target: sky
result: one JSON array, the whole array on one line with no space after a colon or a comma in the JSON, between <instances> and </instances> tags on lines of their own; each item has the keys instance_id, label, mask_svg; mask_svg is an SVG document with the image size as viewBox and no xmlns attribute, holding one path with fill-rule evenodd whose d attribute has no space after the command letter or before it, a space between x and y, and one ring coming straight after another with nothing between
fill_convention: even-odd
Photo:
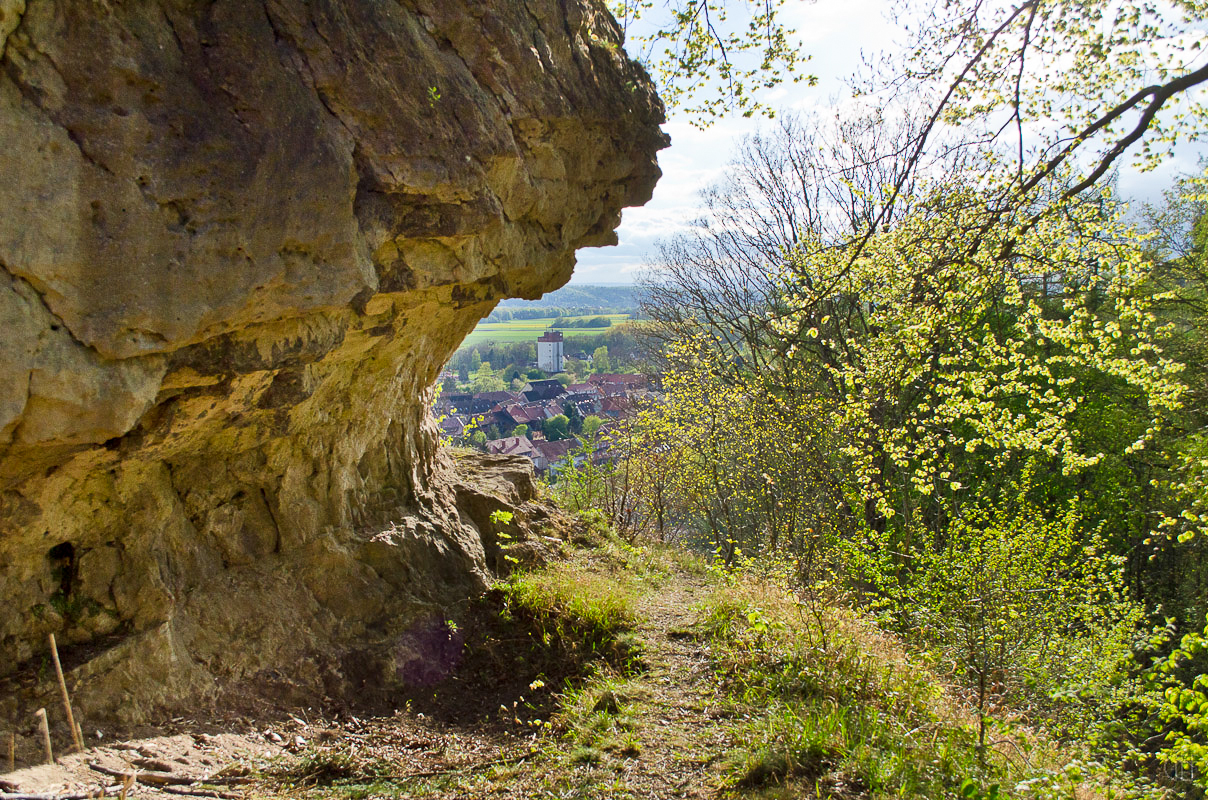
<instances>
[{"instance_id":1,"label":"sky","mask_svg":"<svg viewBox=\"0 0 1208 800\"><path fill-rule=\"evenodd\" d=\"M720 179L741 138L771 124L766 120L726 117L703 131L673 113L662 129L671 136L671 146L658 154L663 175L650 202L642 207L625 209L618 232L619 244L613 247L580 249L572 284L632 284L655 254L657 243L687 229L691 221L699 216L701 190ZM765 102L781 113L839 104L850 94L843 80L860 67L862 54L872 56L891 49L901 34L887 16L890 5L886 0L819 0L815 2L791 2L784 8L805 52L812 56L804 69L819 78L816 88L801 83L782 86L766 96ZM1186 146L1156 171L1142 174L1127 170L1121 172L1119 188L1124 197L1155 201L1177 176L1190 171L1196 166L1197 150Z\"/></svg>"}]
</instances>

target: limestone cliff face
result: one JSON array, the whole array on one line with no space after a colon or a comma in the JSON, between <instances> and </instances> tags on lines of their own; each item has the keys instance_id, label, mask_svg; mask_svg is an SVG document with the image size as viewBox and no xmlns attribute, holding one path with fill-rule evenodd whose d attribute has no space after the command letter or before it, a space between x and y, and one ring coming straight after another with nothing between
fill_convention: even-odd
<instances>
[{"instance_id":1,"label":"limestone cliff face","mask_svg":"<svg viewBox=\"0 0 1208 800\"><path fill-rule=\"evenodd\" d=\"M449 458L441 452L427 409L437 371L468 331L504 296L536 297L569 279L577 247L612 243L621 208L647 201L658 176L661 108L644 73L624 57L616 25L597 0L148 0L119 4L74 0L0 0L0 600L0 716L46 687L35 674L50 631L61 639L86 713L134 718L201 700L273 670L308 673L317 686L348 671L322 661L332 642L384 636L481 583L485 573L483 528Z\"/></svg>"}]
</instances>

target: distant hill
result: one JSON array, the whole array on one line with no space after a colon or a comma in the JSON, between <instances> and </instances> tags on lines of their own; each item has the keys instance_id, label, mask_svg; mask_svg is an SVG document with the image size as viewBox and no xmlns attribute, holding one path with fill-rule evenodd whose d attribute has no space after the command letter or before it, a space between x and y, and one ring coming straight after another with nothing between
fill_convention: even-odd
<instances>
[{"instance_id":1,"label":"distant hill","mask_svg":"<svg viewBox=\"0 0 1208 800\"><path fill-rule=\"evenodd\" d=\"M635 316L638 311L636 287L629 285L573 285L548 293L538 300L507 299L502 301L492 314L484 320L491 323L506 322L513 320L623 314Z\"/></svg>"},{"instance_id":2,"label":"distant hill","mask_svg":"<svg viewBox=\"0 0 1208 800\"><path fill-rule=\"evenodd\" d=\"M530 301L518 299L507 299L500 302L499 307L504 308L555 307L574 308L585 308L601 312L618 313L630 313L637 308L636 287L629 285L570 285L546 294L540 300Z\"/></svg>"}]
</instances>

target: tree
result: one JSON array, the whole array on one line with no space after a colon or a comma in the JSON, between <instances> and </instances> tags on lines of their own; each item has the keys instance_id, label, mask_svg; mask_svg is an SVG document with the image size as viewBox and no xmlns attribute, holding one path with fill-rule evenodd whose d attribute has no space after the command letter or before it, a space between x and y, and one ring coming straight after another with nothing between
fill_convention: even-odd
<instances>
[{"instance_id":1,"label":"tree","mask_svg":"<svg viewBox=\"0 0 1208 800\"><path fill-rule=\"evenodd\" d=\"M914 141L899 155L906 166L898 180L886 188L883 211L860 236L864 241L878 230L912 178L939 152L950 153L954 148L994 154L986 163L985 199L993 210L986 225L1017 225L1014 214L1025 213L1026 227L1062 213L1063 203L1098 185L1127 153L1141 166L1155 167L1179 138L1194 137L1202 127L1204 108L1193 93L1208 80L1208 65L1197 64L1208 21L1208 8L1200 3L1143 4L1132 2L1117 6L1081 0L1021 0L992 6L977 2L903 4L901 16L915 16L905 57L889 59L863 81L864 92L893 96L901 105L926 107L929 112ZM1056 51L1067 55L1057 63L1050 56Z\"/></svg>"},{"instance_id":2,"label":"tree","mask_svg":"<svg viewBox=\"0 0 1208 800\"><path fill-rule=\"evenodd\" d=\"M806 237L826 243L846 242L880 215L881 187L898 181L905 167L893 155L909 145L918 133L918 122L909 115L893 121L875 110L836 121L817 115L788 116L777 121L770 130L744 138L721 181L703 192L704 209L699 223L688 233L661 243L654 268L640 276L641 311L657 324L642 328L641 335L655 346L705 336L721 360L743 364L766 375L782 372L788 345L775 313L783 295L779 277L787 267L787 257ZM891 218L904 214L907 204L900 201Z\"/></svg>"},{"instance_id":3,"label":"tree","mask_svg":"<svg viewBox=\"0 0 1208 800\"><path fill-rule=\"evenodd\" d=\"M583 419L582 423L581 434L584 439L593 439L597 434L601 426L604 424L605 420L598 416L591 415Z\"/></svg>"},{"instance_id":4,"label":"tree","mask_svg":"<svg viewBox=\"0 0 1208 800\"><path fill-rule=\"evenodd\" d=\"M666 246L649 294L654 336L664 349L668 403L637 421L658 445L645 450L639 435L616 465L617 478L653 497L636 475L665 454L675 453L671 493L683 502L682 525L708 539L728 563L799 541L798 566L821 562L873 608L892 608L955 663L954 682L973 676L980 710L998 693L1058 721L1081 703L1084 725L1123 679L1125 647L1139 622L1141 531L1165 515L1172 536L1194 546L1208 520L1208 445L1179 431L1203 428L1184 406L1183 367L1170 338L1196 324L1169 311L1172 298L1191 308L1202 300L1186 274L1164 283L1148 244L1129 223L1104 178L1128 159L1152 166L1175 141L1204 129L1197 92L1208 80L1201 56L1208 5L1029 0L992 4L958 2L901 5L912 24L910 49L871 72L861 85L887 113L807 125L768 146L750 139L728 181L708 196L708 224ZM1168 687L1176 703L1195 704L1187 718L1166 706L1167 721L1199 726L1201 695L1185 681ZM1203 751L1184 744L1178 761L1203 763ZM1134 729L1127 734L1152 745L1162 731Z\"/></svg>"},{"instance_id":5,"label":"tree","mask_svg":"<svg viewBox=\"0 0 1208 800\"><path fill-rule=\"evenodd\" d=\"M476 373L483 362L481 354L476 347L470 350L469 370Z\"/></svg>"},{"instance_id":6,"label":"tree","mask_svg":"<svg viewBox=\"0 0 1208 800\"><path fill-rule=\"evenodd\" d=\"M518 437L523 437L527 436L529 429L528 425L524 424L519 424L512 430L512 435Z\"/></svg>"},{"instance_id":7,"label":"tree","mask_svg":"<svg viewBox=\"0 0 1208 800\"><path fill-rule=\"evenodd\" d=\"M565 403L565 413L568 419L570 432L576 435L581 433L583 422L583 418L577 406L573 403Z\"/></svg>"},{"instance_id":8,"label":"tree","mask_svg":"<svg viewBox=\"0 0 1208 800\"><path fill-rule=\"evenodd\" d=\"M504 382L494 371L491 367L490 363L486 361L482 361L474 374L471 384L473 393L481 393L497 391L502 391L504 388Z\"/></svg>"},{"instance_id":9,"label":"tree","mask_svg":"<svg viewBox=\"0 0 1208 800\"><path fill-rule=\"evenodd\" d=\"M1073 497L1057 515L1030 500L1035 465L1025 470L1021 483L1013 485L1006 499L986 504L969 504L942 541L932 541L918 553L916 565L905 577L886 559L882 568L869 571L871 581L890 579L895 585L887 588L896 630L958 667L953 672L979 713L979 745L984 748L990 707L1006 703L1017 712L1030 710L1058 721L1065 730L1086 737L1089 726L1110 717L1117 711L1109 696L1114 681L1129 668L1134 637L1145 616L1140 606L1126 597L1121 574L1123 559L1110 556L1101 540L1082 534L1081 500Z\"/></svg>"},{"instance_id":10,"label":"tree","mask_svg":"<svg viewBox=\"0 0 1208 800\"><path fill-rule=\"evenodd\" d=\"M597 373L608 373L611 369L611 365L607 346L601 346L596 348L593 354L593 370Z\"/></svg>"},{"instance_id":11,"label":"tree","mask_svg":"<svg viewBox=\"0 0 1208 800\"><path fill-rule=\"evenodd\" d=\"M547 439L550 441L557 441L568 438L570 435L568 418L563 414L558 414L546 420L543 425L543 429Z\"/></svg>"}]
</instances>

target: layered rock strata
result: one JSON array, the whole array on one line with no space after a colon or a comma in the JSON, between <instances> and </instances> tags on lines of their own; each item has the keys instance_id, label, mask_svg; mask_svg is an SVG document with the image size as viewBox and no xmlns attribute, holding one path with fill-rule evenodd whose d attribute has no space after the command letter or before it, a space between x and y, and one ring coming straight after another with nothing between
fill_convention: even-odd
<instances>
[{"instance_id":1,"label":"layered rock strata","mask_svg":"<svg viewBox=\"0 0 1208 800\"><path fill-rule=\"evenodd\" d=\"M476 323L504 296L536 297L569 279L577 247L611 244L622 207L646 202L658 177L661 107L645 74L622 54L618 27L597 0L154 0L117 4L75 0L0 0L0 595L0 716L15 714L51 689L44 668L46 634L57 633L85 718L133 720L215 699L230 687L280 674L292 685L330 688L349 677L337 651L349 642L384 641L481 585L487 570L482 509L495 500L522 503L530 489L462 487L427 412L438 369Z\"/></svg>"}]
</instances>

